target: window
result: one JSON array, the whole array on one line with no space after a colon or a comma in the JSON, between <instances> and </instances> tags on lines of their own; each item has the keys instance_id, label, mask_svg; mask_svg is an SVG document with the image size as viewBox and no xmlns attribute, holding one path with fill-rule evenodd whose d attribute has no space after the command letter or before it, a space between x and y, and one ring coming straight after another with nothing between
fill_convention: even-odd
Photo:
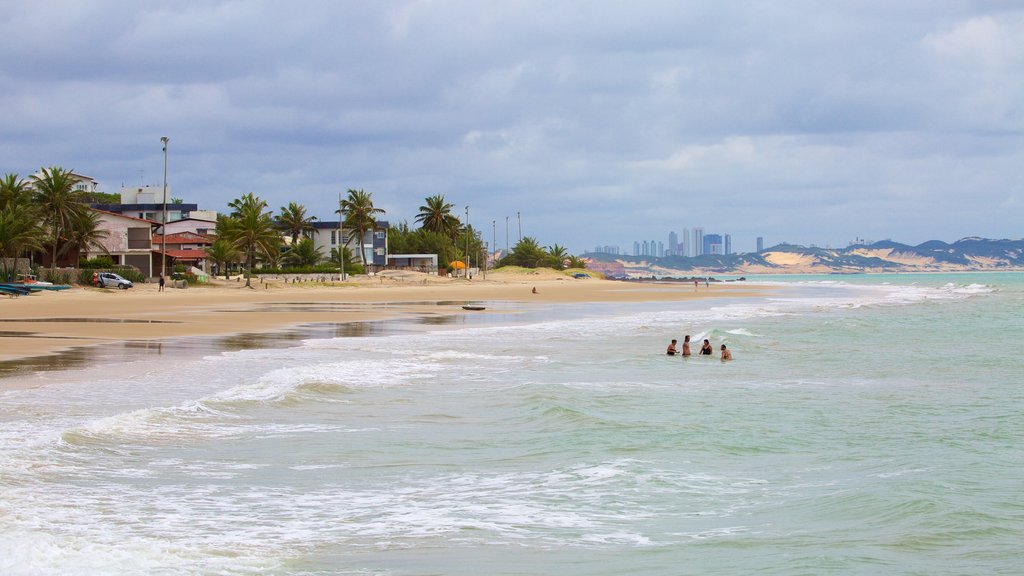
<instances>
[{"instance_id":1,"label":"window","mask_svg":"<svg viewBox=\"0 0 1024 576\"><path fill-rule=\"evenodd\" d=\"M377 248L375 249L374 250L374 254L377 256L384 256L385 252L384 248Z\"/></svg>"},{"instance_id":2,"label":"window","mask_svg":"<svg viewBox=\"0 0 1024 576\"><path fill-rule=\"evenodd\" d=\"M336 245L337 243L337 231L333 230L331 231L330 244L332 245Z\"/></svg>"},{"instance_id":3,"label":"window","mask_svg":"<svg viewBox=\"0 0 1024 576\"><path fill-rule=\"evenodd\" d=\"M379 239L384 239L386 235L387 234L383 231L377 231L376 234L376 238Z\"/></svg>"}]
</instances>

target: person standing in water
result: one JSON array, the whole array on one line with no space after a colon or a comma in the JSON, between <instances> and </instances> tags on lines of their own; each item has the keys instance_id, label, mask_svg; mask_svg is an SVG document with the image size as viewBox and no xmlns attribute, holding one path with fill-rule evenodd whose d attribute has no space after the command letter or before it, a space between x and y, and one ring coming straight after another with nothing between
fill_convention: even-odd
<instances>
[{"instance_id":1,"label":"person standing in water","mask_svg":"<svg viewBox=\"0 0 1024 576\"><path fill-rule=\"evenodd\" d=\"M721 351L721 360L724 361L732 360L732 355L730 350L728 350L726 345L722 344L720 349Z\"/></svg>"},{"instance_id":2,"label":"person standing in water","mask_svg":"<svg viewBox=\"0 0 1024 576\"><path fill-rule=\"evenodd\" d=\"M682 356L687 357L691 356L690 341L690 335L685 335L682 347Z\"/></svg>"},{"instance_id":3,"label":"person standing in water","mask_svg":"<svg viewBox=\"0 0 1024 576\"><path fill-rule=\"evenodd\" d=\"M677 351L676 345L678 340L672 339L670 344L668 345L666 353L667 355L672 356L676 355Z\"/></svg>"},{"instance_id":4,"label":"person standing in water","mask_svg":"<svg viewBox=\"0 0 1024 576\"><path fill-rule=\"evenodd\" d=\"M708 339L704 339L701 349L699 353L701 355L706 355L710 356L713 354L713 350Z\"/></svg>"}]
</instances>

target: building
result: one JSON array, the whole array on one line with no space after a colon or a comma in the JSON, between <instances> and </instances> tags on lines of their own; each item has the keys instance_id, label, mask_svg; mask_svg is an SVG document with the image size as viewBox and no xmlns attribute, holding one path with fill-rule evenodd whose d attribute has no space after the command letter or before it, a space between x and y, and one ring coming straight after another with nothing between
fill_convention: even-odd
<instances>
[{"instance_id":1,"label":"building","mask_svg":"<svg viewBox=\"0 0 1024 576\"><path fill-rule=\"evenodd\" d=\"M693 256L699 256L704 254L704 229L701 227L696 227L693 231L693 249L694 251Z\"/></svg>"},{"instance_id":2,"label":"building","mask_svg":"<svg viewBox=\"0 0 1024 576\"><path fill-rule=\"evenodd\" d=\"M672 256L678 254L678 235L673 231L668 234L668 255Z\"/></svg>"},{"instance_id":3,"label":"building","mask_svg":"<svg viewBox=\"0 0 1024 576\"><path fill-rule=\"evenodd\" d=\"M154 254L152 241L154 231L160 227L160 223L129 216L93 209L99 216L99 229L106 231L107 236L99 241L103 248L100 253L110 256L115 264L133 266L139 269L144 276L152 277L159 273L159 256ZM100 255L89 252L88 256Z\"/></svg>"},{"instance_id":4,"label":"building","mask_svg":"<svg viewBox=\"0 0 1024 576\"><path fill-rule=\"evenodd\" d=\"M732 254L731 235L725 233L724 238L724 254L728 255Z\"/></svg>"},{"instance_id":5,"label":"building","mask_svg":"<svg viewBox=\"0 0 1024 576\"><path fill-rule=\"evenodd\" d=\"M638 241L634 241L633 255L636 256L640 256L641 254L640 249L641 251L640 244Z\"/></svg>"},{"instance_id":6,"label":"building","mask_svg":"<svg viewBox=\"0 0 1024 576\"><path fill-rule=\"evenodd\" d=\"M724 244L722 236L717 234L708 234L703 236L703 241L702 254L713 255L720 255L724 253Z\"/></svg>"},{"instance_id":7,"label":"building","mask_svg":"<svg viewBox=\"0 0 1024 576\"><path fill-rule=\"evenodd\" d=\"M682 237L681 235L682 240L679 248L680 256L688 257L691 256L690 232L689 228L683 228Z\"/></svg>"},{"instance_id":8,"label":"building","mask_svg":"<svg viewBox=\"0 0 1024 576\"><path fill-rule=\"evenodd\" d=\"M122 187L120 194L121 198L121 204L92 204L93 208L105 211L157 222L163 222L164 207L163 202L163 187L151 186L138 186L134 187ZM170 203L170 188L168 187L167 221L172 222L192 217L192 213L198 211L198 204L178 203ZM203 211L206 218L211 212Z\"/></svg>"},{"instance_id":9,"label":"building","mask_svg":"<svg viewBox=\"0 0 1024 576\"><path fill-rule=\"evenodd\" d=\"M361 240L354 237L353 230L346 229L342 238L339 221L313 221L314 230L310 235L315 245L324 256L328 258L332 251L343 245L347 246L356 261L361 261L364 253L368 259L367 273L370 267L384 268L388 265L387 236L389 222L377 220L373 230L367 232Z\"/></svg>"},{"instance_id":10,"label":"building","mask_svg":"<svg viewBox=\"0 0 1024 576\"><path fill-rule=\"evenodd\" d=\"M74 181L73 190L77 192L81 192L90 193L98 191L98 182L91 177L74 172L70 172L70 178ZM29 177L28 182L32 183L36 179L40 179L44 178L49 170L48 168L43 168L33 174Z\"/></svg>"},{"instance_id":11,"label":"building","mask_svg":"<svg viewBox=\"0 0 1024 576\"><path fill-rule=\"evenodd\" d=\"M387 257L387 269L395 269L412 270L436 275L438 272L438 254L389 254Z\"/></svg>"},{"instance_id":12,"label":"building","mask_svg":"<svg viewBox=\"0 0 1024 576\"><path fill-rule=\"evenodd\" d=\"M764 238L760 236L759 235L756 239L756 252L760 252L764 250Z\"/></svg>"},{"instance_id":13,"label":"building","mask_svg":"<svg viewBox=\"0 0 1024 576\"><path fill-rule=\"evenodd\" d=\"M166 234L171 235L187 232L204 235L212 235L216 234L216 216L208 219L203 219L193 216L196 214L208 211L194 211L192 217L170 222L166 226Z\"/></svg>"},{"instance_id":14,"label":"building","mask_svg":"<svg viewBox=\"0 0 1024 576\"><path fill-rule=\"evenodd\" d=\"M157 264L166 241L167 268L169 272L175 264L199 268L208 274L210 272L207 260L206 249L214 242L214 237L188 231L176 233L168 234L165 239L164 235L154 234L153 239L153 251L157 256Z\"/></svg>"},{"instance_id":15,"label":"building","mask_svg":"<svg viewBox=\"0 0 1024 576\"><path fill-rule=\"evenodd\" d=\"M666 252L665 247L663 242L659 241L657 247L657 254L655 254L659 257L664 257Z\"/></svg>"}]
</instances>

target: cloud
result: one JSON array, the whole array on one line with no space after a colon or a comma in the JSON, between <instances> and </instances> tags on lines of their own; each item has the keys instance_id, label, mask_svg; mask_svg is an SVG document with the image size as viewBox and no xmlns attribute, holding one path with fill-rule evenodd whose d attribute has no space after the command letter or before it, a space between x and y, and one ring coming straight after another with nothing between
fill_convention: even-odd
<instances>
[{"instance_id":1,"label":"cloud","mask_svg":"<svg viewBox=\"0 0 1024 576\"><path fill-rule=\"evenodd\" d=\"M411 220L425 195L440 193L486 222L522 212L525 233L578 250L598 244L622 244L695 226L732 234L737 248L752 248L755 236L837 245L855 236L891 237L908 242L968 235L1019 236L1018 218L994 207L1020 205L1024 122L1024 10L1001 1L938 5L924 0L769 4L758 2L479 2L436 0L343 3L192 0L154 6L111 0L86 3L8 3L0 46L1 170L27 173L44 164L65 164L95 176L108 191L161 172L160 135L171 137L171 177L176 195L217 210L249 190L280 206L298 200L320 217L330 218L339 190L368 189L392 220Z\"/></svg>"}]
</instances>

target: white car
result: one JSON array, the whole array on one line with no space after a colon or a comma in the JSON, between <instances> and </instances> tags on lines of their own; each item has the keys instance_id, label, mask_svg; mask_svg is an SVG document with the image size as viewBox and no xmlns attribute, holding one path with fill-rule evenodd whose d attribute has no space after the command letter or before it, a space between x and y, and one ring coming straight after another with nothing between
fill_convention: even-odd
<instances>
[{"instance_id":1,"label":"white car","mask_svg":"<svg viewBox=\"0 0 1024 576\"><path fill-rule=\"evenodd\" d=\"M103 288L114 287L125 290L133 287L133 283L130 281L114 273L105 272L98 275L98 285Z\"/></svg>"}]
</instances>

